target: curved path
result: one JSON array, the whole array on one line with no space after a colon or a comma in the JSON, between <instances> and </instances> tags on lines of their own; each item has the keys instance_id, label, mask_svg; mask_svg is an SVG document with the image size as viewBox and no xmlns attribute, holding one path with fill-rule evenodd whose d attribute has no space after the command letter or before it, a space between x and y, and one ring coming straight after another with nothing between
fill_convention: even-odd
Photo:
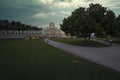
<instances>
[{"instance_id":1,"label":"curved path","mask_svg":"<svg viewBox=\"0 0 120 80\"><path fill-rule=\"evenodd\" d=\"M69 52L78 56L82 57L86 59L97 63L105 66L117 71L120 71L120 45L116 44L114 44L110 47L104 47L100 48L99 46L99 48L91 47L83 47L72 45L62 43L49 40L49 45L51 45L62 50ZM45 41L46 43L46 38Z\"/></svg>"}]
</instances>

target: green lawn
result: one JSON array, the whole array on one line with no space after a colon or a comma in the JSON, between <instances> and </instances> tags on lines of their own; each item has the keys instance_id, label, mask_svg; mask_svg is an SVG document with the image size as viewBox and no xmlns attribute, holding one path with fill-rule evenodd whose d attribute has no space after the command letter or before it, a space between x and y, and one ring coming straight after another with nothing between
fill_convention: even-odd
<instances>
[{"instance_id":1,"label":"green lawn","mask_svg":"<svg viewBox=\"0 0 120 80\"><path fill-rule=\"evenodd\" d=\"M52 39L52 40L60 42L74 45L88 47L107 47L109 45L107 45L93 41L89 40L87 41L86 42L84 38L66 38L68 39L64 38L56 38Z\"/></svg>"},{"instance_id":2,"label":"green lawn","mask_svg":"<svg viewBox=\"0 0 120 80\"><path fill-rule=\"evenodd\" d=\"M99 40L108 41L112 40L113 43L116 43L120 44L120 38L98 38Z\"/></svg>"},{"instance_id":3,"label":"green lawn","mask_svg":"<svg viewBox=\"0 0 120 80\"><path fill-rule=\"evenodd\" d=\"M0 80L120 80L120 72L117 72L102 66L94 63L73 55L60 50L48 45L45 43L44 43L42 39L38 40L28 40L30 41L22 40L0 40Z\"/></svg>"}]
</instances>

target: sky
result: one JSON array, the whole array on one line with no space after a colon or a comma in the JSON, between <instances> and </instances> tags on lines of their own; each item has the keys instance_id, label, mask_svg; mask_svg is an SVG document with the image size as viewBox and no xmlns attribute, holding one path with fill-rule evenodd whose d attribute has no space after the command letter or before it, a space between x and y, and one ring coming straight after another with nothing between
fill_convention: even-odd
<instances>
[{"instance_id":1,"label":"sky","mask_svg":"<svg viewBox=\"0 0 120 80\"><path fill-rule=\"evenodd\" d=\"M66 17L70 16L72 11L73 11L79 7L89 7L87 6L91 3L98 3L105 7L107 7L109 9L114 11L116 15L116 16L120 14L120 0L0 0L0 19L6 19L12 21L10 20L18 21L22 22L22 23L36 26L40 27L44 27L49 26L47 25L51 22L54 22L58 28L60 25L61 22L62 24L62 20Z\"/></svg>"}]
</instances>

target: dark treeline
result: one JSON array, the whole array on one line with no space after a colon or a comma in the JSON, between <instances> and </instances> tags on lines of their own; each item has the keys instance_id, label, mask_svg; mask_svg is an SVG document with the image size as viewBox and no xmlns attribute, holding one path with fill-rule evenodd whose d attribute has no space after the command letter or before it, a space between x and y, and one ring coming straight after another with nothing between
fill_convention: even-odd
<instances>
[{"instance_id":1,"label":"dark treeline","mask_svg":"<svg viewBox=\"0 0 120 80\"><path fill-rule=\"evenodd\" d=\"M105 37L109 36L116 37L120 37L120 15L116 16L114 12L111 10L106 9L108 8L101 6L103 5L90 3L88 8L80 7L72 12L70 16L66 18L63 19L63 23L60 25L62 30L67 34L71 34L70 35L81 37L80 36L88 37L89 35L90 34L94 32L95 34L96 32L96 36L99 37Z\"/></svg>"},{"instance_id":2,"label":"dark treeline","mask_svg":"<svg viewBox=\"0 0 120 80\"><path fill-rule=\"evenodd\" d=\"M33 31L38 31L42 30L42 28L38 28L38 27L24 24L20 23L22 22L16 21L2 20L0 20L0 32L1 34L8 33L13 33L15 34L19 33L17 34L21 33L25 33L25 31L29 31L26 33L31 33Z\"/></svg>"}]
</instances>

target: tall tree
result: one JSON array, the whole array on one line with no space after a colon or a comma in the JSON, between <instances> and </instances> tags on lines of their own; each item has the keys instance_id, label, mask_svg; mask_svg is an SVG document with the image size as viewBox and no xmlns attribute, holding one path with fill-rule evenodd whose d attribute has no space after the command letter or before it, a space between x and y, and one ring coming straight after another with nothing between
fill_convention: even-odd
<instances>
[{"instance_id":1,"label":"tall tree","mask_svg":"<svg viewBox=\"0 0 120 80\"><path fill-rule=\"evenodd\" d=\"M118 15L115 20L114 24L115 30L115 34L116 32L117 37L120 37L120 15Z\"/></svg>"},{"instance_id":2,"label":"tall tree","mask_svg":"<svg viewBox=\"0 0 120 80\"><path fill-rule=\"evenodd\" d=\"M64 19L62 25L61 23L61 28L64 32L65 31L66 34L70 33L72 35L79 36L79 34L81 34L85 36L86 37L93 32L94 32L98 35L97 36L103 35L107 34L105 35L109 35L114 36L116 32L119 32L116 27L116 24L118 27L119 23L119 18L120 16L116 18L115 13L113 11L109 10L106 9L108 8L101 6L103 5L97 4L95 4L91 3L88 8L81 7L73 11L71 15L69 17L65 18ZM118 22L117 20L118 18Z\"/></svg>"},{"instance_id":3,"label":"tall tree","mask_svg":"<svg viewBox=\"0 0 120 80\"><path fill-rule=\"evenodd\" d=\"M17 21L18 22L14 21L9 22L9 20L0 20L0 33L3 33L3 30L5 34L6 32L9 33L7 32L12 31L12 33L17 33L15 32L20 33L22 31L23 34L23 31L30 30L28 31L32 30L36 30L34 31L41 30L43 29L41 28L40 30L38 27L34 26L33 27L29 25L22 24L21 22Z\"/></svg>"},{"instance_id":4,"label":"tall tree","mask_svg":"<svg viewBox=\"0 0 120 80\"><path fill-rule=\"evenodd\" d=\"M97 4L95 4L91 3L90 5L89 3L89 8L87 8L87 10L90 16L91 15L95 21L95 25L91 25L91 26L95 26L94 29L95 27L95 32L99 37L99 35L103 35L104 30L105 31L104 27L106 23L105 22L105 14L107 10L107 8L102 6L103 5Z\"/></svg>"},{"instance_id":5,"label":"tall tree","mask_svg":"<svg viewBox=\"0 0 120 80\"><path fill-rule=\"evenodd\" d=\"M104 14L106 13L106 9L108 8L101 6L103 5L97 4L95 4L91 3L90 5L89 3L89 8L87 10L90 16L91 15L93 17L97 24L98 22L101 26L104 22Z\"/></svg>"},{"instance_id":6,"label":"tall tree","mask_svg":"<svg viewBox=\"0 0 120 80\"><path fill-rule=\"evenodd\" d=\"M105 24L104 28L107 35L111 35L112 37L114 34L116 29L114 24L115 20L115 13L113 11L109 10L108 10L105 15Z\"/></svg>"}]
</instances>

